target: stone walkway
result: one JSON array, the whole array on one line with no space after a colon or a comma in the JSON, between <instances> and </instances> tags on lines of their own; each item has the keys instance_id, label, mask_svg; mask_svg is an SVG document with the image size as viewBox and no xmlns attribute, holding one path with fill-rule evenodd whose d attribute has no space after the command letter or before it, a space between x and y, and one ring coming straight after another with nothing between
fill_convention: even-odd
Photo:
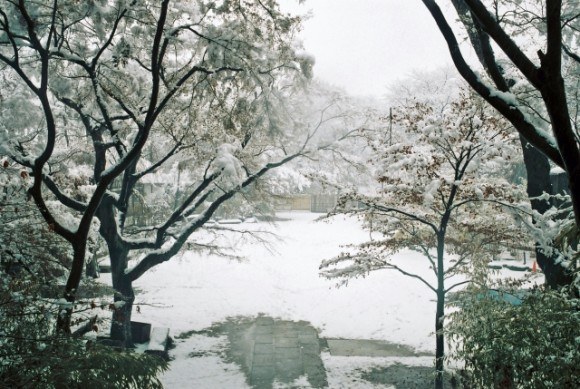
<instances>
[{"instance_id":1,"label":"stone walkway","mask_svg":"<svg viewBox=\"0 0 580 389\"><path fill-rule=\"evenodd\" d=\"M290 383L302 376L306 376L311 386L318 388L327 387L326 374L320 355L320 348L318 334L315 328L305 322L295 322L276 320L270 317L258 317L254 322L239 326L242 332L234 333L230 338L234 359L242 360L243 366L248 374L250 384L253 388L262 389L271 389L275 380L285 383Z\"/></svg>"},{"instance_id":2,"label":"stone walkway","mask_svg":"<svg viewBox=\"0 0 580 389\"><path fill-rule=\"evenodd\" d=\"M319 339L318 332L310 323L303 321L299 322L279 320L266 316L254 318L243 317L229 319L228 321L216 324L204 332L213 336L220 334L227 335L230 347L224 353L228 360L241 366L251 387L255 389L271 389L275 382L289 384L301 377L306 378L312 388L328 388L327 376L321 356L321 345L334 356L363 356L386 357L390 356L409 357L431 355L423 353L417 353L409 347L376 340L326 339ZM416 369L412 367L395 367L399 368L395 372L392 367L367 373L369 381L386 382L393 379L392 375L399 375L413 377L412 372L403 372L404 369ZM427 375L431 375L431 369Z\"/></svg>"}]
</instances>

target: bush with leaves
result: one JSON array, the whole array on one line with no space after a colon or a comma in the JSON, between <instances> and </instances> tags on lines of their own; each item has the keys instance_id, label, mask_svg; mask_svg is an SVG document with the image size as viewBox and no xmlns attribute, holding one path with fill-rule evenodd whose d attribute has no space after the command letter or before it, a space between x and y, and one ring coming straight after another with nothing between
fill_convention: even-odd
<instances>
[{"instance_id":1,"label":"bush with leaves","mask_svg":"<svg viewBox=\"0 0 580 389\"><path fill-rule=\"evenodd\" d=\"M118 351L102 345L66 334L54 332L54 318L59 310L58 301L54 303L38 298L38 285L28 282L9 280L2 273L2 286L0 292L0 357L0 382L7 387L22 388L90 387L95 388L162 388L156 375L167 368L167 362L158 357L126 351Z\"/></svg>"},{"instance_id":2,"label":"bush with leaves","mask_svg":"<svg viewBox=\"0 0 580 389\"><path fill-rule=\"evenodd\" d=\"M550 291L537 288L523 292L512 285L508 288L492 289L480 287L463 292L457 302L461 308L452 314L447 330L456 347L451 358L464 364L463 381L467 387L488 388L494 387L507 388L576 388L580 386L580 301L561 292Z\"/></svg>"},{"instance_id":3,"label":"bush with leaves","mask_svg":"<svg viewBox=\"0 0 580 389\"><path fill-rule=\"evenodd\" d=\"M121 387L150 388L163 387L155 376L166 368L166 361L156 357L125 351L120 351L77 337L55 331L55 318L63 308L62 299L57 300L43 297L47 288L29 273L21 273L16 276L9 275L2 270L0 286L0 382L8 387L41 388L66 387L116 388Z\"/></svg>"},{"instance_id":4,"label":"bush with leaves","mask_svg":"<svg viewBox=\"0 0 580 389\"><path fill-rule=\"evenodd\" d=\"M166 362L158 357L126 351L116 351L109 347L84 341L67 335L43 334L42 319L35 323L30 320L20 327L19 333L30 333L34 334L15 338L12 332L7 338L3 333L0 351L0 381L8 387L41 388L57 388L79 387L102 388L162 388L162 384L156 376L167 367Z\"/></svg>"}]
</instances>

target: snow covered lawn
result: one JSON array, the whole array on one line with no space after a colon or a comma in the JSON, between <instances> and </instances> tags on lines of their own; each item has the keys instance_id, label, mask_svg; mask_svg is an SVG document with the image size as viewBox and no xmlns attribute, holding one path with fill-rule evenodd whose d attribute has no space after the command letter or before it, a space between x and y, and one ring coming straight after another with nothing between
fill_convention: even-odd
<instances>
[{"instance_id":1,"label":"snow covered lawn","mask_svg":"<svg viewBox=\"0 0 580 389\"><path fill-rule=\"evenodd\" d=\"M278 215L286 219L274 225L263 222L239 224L228 228L263 230L276 233L280 239L271 241L274 253L258 242L240 241L235 253L245 257L245 261L237 261L216 256L187 252L159 266L135 282L140 313L135 312L132 320L151 322L153 326L170 327L172 336L189 331L200 331L234 316L254 317L263 314L285 320L308 321L320 331L320 338L378 339L407 345L424 352L434 352L434 335L435 295L421 283L393 271L378 271L363 279L352 280L347 286L336 288L336 282L318 277L318 267L322 259L327 259L345 250L341 245L368 240L368 234L361 229L358 220L338 216L330 221L316 222L317 214L294 212ZM171 352L175 359L163 379L167 387L226 388L246 387L243 374L238 366L220 359L220 351L227 347L227 339L194 335L187 339L178 340L176 349ZM326 353L323 357L331 387L349 387L348 382L364 388L354 372L356 368L397 363L396 358L333 357ZM396 260L429 280L434 278L424 258L415 253L401 252ZM432 367L432 357L418 357L406 362ZM229 232L228 237L233 243L240 238ZM188 357L193 352L198 358ZM367 387L376 387L369 383Z\"/></svg>"},{"instance_id":2,"label":"snow covered lawn","mask_svg":"<svg viewBox=\"0 0 580 389\"><path fill-rule=\"evenodd\" d=\"M360 242L368 239L368 234L362 230L356 220L339 217L329 221L316 222L319 214L295 212L278 215L291 220L277 222L275 226L267 223L241 224L237 227L274 231L282 241L272 239L272 252L258 242L242 242L236 253L247 258L240 262L234 260L188 252L152 270L134 284L138 288L137 303L143 303L141 314L135 313L135 320L148 321L158 326L170 327L173 334L206 328L231 316L256 316L261 313L287 320L306 320L321 331L321 337L381 339L406 344L424 351L433 351L434 341L431 337L435 311L434 294L420 283L392 271L375 272L364 279L353 280L345 287L336 288L336 282L318 277L318 267L322 259L329 258L345 250L341 245ZM426 277L430 276L425 259L416 253L401 253L400 259L408 262L410 267Z\"/></svg>"}]
</instances>

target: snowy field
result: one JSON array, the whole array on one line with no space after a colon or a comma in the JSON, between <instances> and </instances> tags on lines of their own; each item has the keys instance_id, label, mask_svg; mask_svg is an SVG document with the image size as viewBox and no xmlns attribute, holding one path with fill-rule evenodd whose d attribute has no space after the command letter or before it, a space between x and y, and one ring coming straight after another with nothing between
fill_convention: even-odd
<instances>
[{"instance_id":1,"label":"snowy field","mask_svg":"<svg viewBox=\"0 0 580 389\"><path fill-rule=\"evenodd\" d=\"M344 250L341 245L368 240L368 234L361 229L358 220L340 217L327 221L316 222L317 214L295 212L278 215L289 220L279 221L275 225L262 222L227 225L232 228L274 232L278 238L270 237L271 245L270 250L260 243L247 240L228 232L232 244L237 244L236 254L246 257L242 262L216 256L187 252L159 266L134 283L138 291L136 304L141 304L140 313L134 313L133 320L150 322L155 326L169 327L173 336L188 331L205 329L230 317L240 316L253 317L262 314L285 320L308 321L320 331L320 337L332 338L377 339L408 345L420 351L434 352L434 335L435 295L423 284L393 271L378 271L363 279L352 280L347 286L336 288L336 282L320 278L318 268L321 260L330 258ZM228 339L195 335L187 339L178 341L172 355L175 359L163 379L167 388L193 387L198 388L247 388L243 374L237 365L224 362L218 354L226 345ZM322 356L326 368L330 387L381 387L361 382L353 372L358 368L395 363L397 358L334 357L324 352ZM415 253L403 252L398 255L396 262L428 279L434 278L424 258ZM432 357L405 358L404 362L432 366ZM187 357L193 352L204 356L196 358ZM296 382L294 387L308 387Z\"/></svg>"}]
</instances>

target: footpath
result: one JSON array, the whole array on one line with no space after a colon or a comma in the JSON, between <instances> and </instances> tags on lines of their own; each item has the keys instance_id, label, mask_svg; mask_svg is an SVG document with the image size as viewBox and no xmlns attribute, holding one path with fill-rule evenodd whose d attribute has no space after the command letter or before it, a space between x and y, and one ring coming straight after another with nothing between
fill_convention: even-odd
<instances>
[{"instance_id":1,"label":"footpath","mask_svg":"<svg viewBox=\"0 0 580 389\"><path fill-rule=\"evenodd\" d=\"M320 342L317 330L306 322L298 322L284 321L262 316L252 321L238 323L234 326L228 326L228 337L230 341L231 348L228 353L230 358L241 365L248 378L249 384L255 389L270 389L275 381L286 383L292 382L302 376L306 376L311 386L317 388L327 387L325 368L320 357Z\"/></svg>"},{"instance_id":2,"label":"footpath","mask_svg":"<svg viewBox=\"0 0 580 389\"><path fill-rule=\"evenodd\" d=\"M326 349L333 355L343 356L402 357L424 356L429 354L418 354L408 347L375 340L325 339L319 338L317 330L307 322L303 321L298 322L279 320L264 315L253 319L245 318L220 324L213 330L228 336L230 347L226 353L228 359L241 366L251 387L255 389L271 389L275 383L291 383L301 377L305 377L313 388L328 388L327 376L321 356L321 350ZM400 371L398 375L409 375L410 371ZM384 377L379 377L370 380L382 381ZM376 372L381 376L386 372ZM428 368L427 375L433 372Z\"/></svg>"}]
</instances>

